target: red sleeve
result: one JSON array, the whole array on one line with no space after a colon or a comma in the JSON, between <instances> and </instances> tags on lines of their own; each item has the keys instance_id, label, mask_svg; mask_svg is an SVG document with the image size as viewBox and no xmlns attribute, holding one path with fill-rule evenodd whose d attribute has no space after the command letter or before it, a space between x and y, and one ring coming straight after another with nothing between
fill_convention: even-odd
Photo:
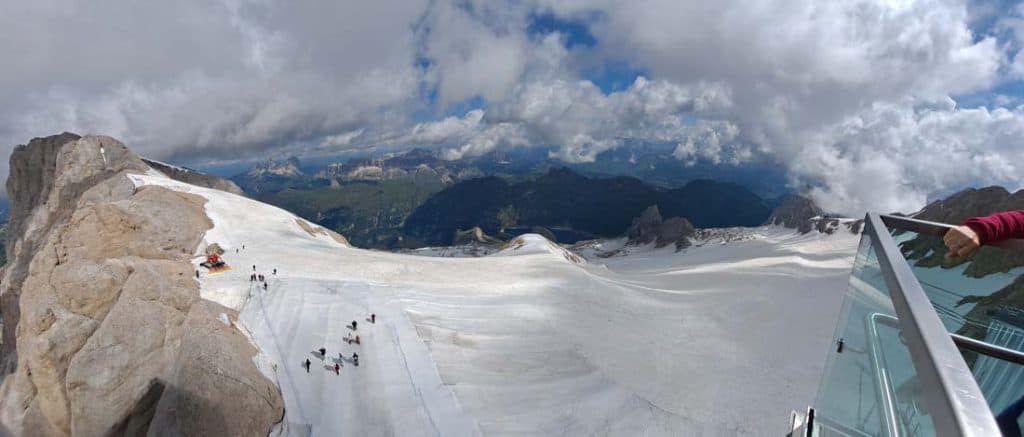
<instances>
[{"instance_id":1,"label":"red sleeve","mask_svg":"<svg viewBox=\"0 0 1024 437\"><path fill-rule=\"evenodd\" d=\"M1003 240L1017 238L1024 238L1024 211L1009 211L991 215L984 217L977 217L969 219L963 223L978 234L981 244L986 244Z\"/></svg>"}]
</instances>

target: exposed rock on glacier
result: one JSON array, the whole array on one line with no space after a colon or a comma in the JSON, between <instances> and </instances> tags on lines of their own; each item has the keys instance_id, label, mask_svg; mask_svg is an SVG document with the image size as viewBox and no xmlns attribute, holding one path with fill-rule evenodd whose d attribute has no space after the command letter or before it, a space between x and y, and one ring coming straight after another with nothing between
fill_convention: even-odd
<instances>
[{"instance_id":1,"label":"exposed rock on glacier","mask_svg":"<svg viewBox=\"0 0 1024 437\"><path fill-rule=\"evenodd\" d=\"M0 310L4 323L2 358L6 375L0 388L0 422L4 431L17 435L265 435L282 415L283 404L276 386L258 371L252 360L257 351L236 328L217 321L222 312L236 319L237 312L201 298L192 260L212 223L204 211L204 198L159 187L136 188L126 175L154 171L145 162L112 137L65 134L37 139L15 149L10 162L11 174L7 185L11 206L10 261L0 286Z\"/></svg>"}]
</instances>

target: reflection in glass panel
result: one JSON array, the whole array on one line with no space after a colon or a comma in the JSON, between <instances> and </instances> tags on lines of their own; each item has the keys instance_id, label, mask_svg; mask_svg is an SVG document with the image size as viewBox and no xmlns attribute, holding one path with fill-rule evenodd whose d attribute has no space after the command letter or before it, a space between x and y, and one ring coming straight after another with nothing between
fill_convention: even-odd
<instances>
[{"instance_id":1,"label":"reflection in glass panel","mask_svg":"<svg viewBox=\"0 0 1024 437\"><path fill-rule=\"evenodd\" d=\"M816 420L819 426L820 435L844 435L848 436L875 435L934 435L934 427L922 399L917 376L908 350L901 335L888 290L869 236L865 234L861 241L835 335L836 347L830 351L816 405Z\"/></svg>"},{"instance_id":2,"label":"reflection in glass panel","mask_svg":"<svg viewBox=\"0 0 1024 437\"><path fill-rule=\"evenodd\" d=\"M917 278L949 331L999 346L1024 351L1024 255L994 247L984 247L968 259L953 261L944 258L945 248L941 237L905 231L895 231L893 235ZM977 354L971 351L962 351L965 359L993 411L997 414L1024 396L1024 367L995 358Z\"/></svg>"}]
</instances>

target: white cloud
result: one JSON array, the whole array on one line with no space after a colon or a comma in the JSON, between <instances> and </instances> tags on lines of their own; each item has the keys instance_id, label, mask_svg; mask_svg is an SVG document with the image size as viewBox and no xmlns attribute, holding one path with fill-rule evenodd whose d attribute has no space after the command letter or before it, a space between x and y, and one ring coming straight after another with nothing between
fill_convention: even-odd
<instances>
[{"instance_id":1,"label":"white cloud","mask_svg":"<svg viewBox=\"0 0 1024 437\"><path fill-rule=\"evenodd\" d=\"M112 134L156 158L244 157L271 149L295 151L426 144L449 146L449 157L475 156L502 147L556 146L555 158L581 162L628 142L673 144L676 159L741 165L754 157L770 156L790 169L795 186L817 186L811 193L828 208L845 212L913 210L935 194L982 183L1016 184L1022 150L1021 108L999 108L1019 104L1020 95L997 95L990 109L959 109L950 96L985 93L1008 81L1024 79L1024 9L1019 5L1010 10L958 0L781 0L772 2L647 0L497 1L471 0L385 0L355 4L348 2L245 0L81 4L65 0L42 0L10 4L0 16L0 57L11 60L0 73L0 139L6 149L31 137L67 130ZM586 23L597 45L565 48L566 33L529 34L530 15L542 12ZM612 62L639 68L646 73L622 91L608 94L583 77L583 71ZM450 107L480 96L484 107L422 122L424 114L449 114ZM969 26L988 20L995 22L990 34L976 35Z\"/></svg>"},{"instance_id":2,"label":"white cloud","mask_svg":"<svg viewBox=\"0 0 1024 437\"><path fill-rule=\"evenodd\" d=\"M804 139L806 143L790 164L795 173L824 183L810 193L827 210L857 214L869 209L884 212L913 212L938 195L944 195L967 186L993 184L1002 185L1012 190L1024 187L1020 179L1024 166L1020 159L1024 154L1024 109L956 109L951 106L914 106L911 101L879 104Z\"/></svg>"}]
</instances>

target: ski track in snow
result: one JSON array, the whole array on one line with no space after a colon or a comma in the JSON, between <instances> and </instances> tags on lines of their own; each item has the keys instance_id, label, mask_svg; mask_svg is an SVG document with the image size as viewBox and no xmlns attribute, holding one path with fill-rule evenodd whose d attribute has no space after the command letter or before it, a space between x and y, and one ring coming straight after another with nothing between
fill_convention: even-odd
<instances>
[{"instance_id":1,"label":"ski track in snow","mask_svg":"<svg viewBox=\"0 0 1024 437\"><path fill-rule=\"evenodd\" d=\"M240 311L239 322L274 368L262 370L280 386L287 410L279 435L343 436L348 435L443 436L503 435L704 435L782 435L791 409L802 410L813 401L859 237L841 231L835 235L799 234L776 228L751 229L756 238L684 250L631 249L630 255L573 263L557 248L530 236L519 250L481 258L438 258L354 249L301 229L289 212L232 194L180 183L154 172L130 176L137 186L158 185L203 196L214 227L206 233L205 243L220 243L233 270L200 279L202 296ZM359 352L360 367L346 360L339 376L332 369L340 350L347 359ZM268 278L268 290L248 281L253 265ZM360 335L362 345L349 345L341 339L349 332ZM328 356L322 361L311 352L325 346ZM308 357L313 364L308 375L300 363ZM379 315L375 325L366 320L372 311ZM353 319L359 322L358 332L346 327Z\"/></svg>"}]
</instances>

